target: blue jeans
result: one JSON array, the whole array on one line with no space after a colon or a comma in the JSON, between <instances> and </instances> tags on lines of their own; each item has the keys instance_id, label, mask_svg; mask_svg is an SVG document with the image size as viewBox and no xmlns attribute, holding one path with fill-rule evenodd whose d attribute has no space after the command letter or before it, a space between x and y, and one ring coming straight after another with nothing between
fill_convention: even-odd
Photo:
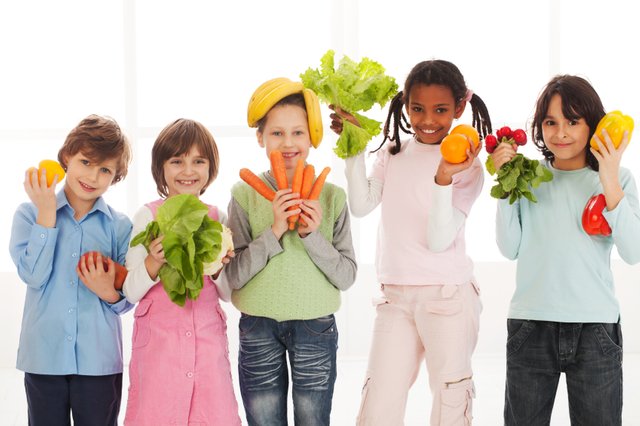
<instances>
[{"instance_id":1,"label":"blue jeans","mask_svg":"<svg viewBox=\"0 0 640 426\"><path fill-rule=\"evenodd\" d=\"M569 412L572 425L588 426L621 425L622 401L622 335L619 323L563 323L509 319L507 323L508 330L507 351L507 367L504 418L506 425L549 425L560 374L565 372L569 405Z\"/></svg>"},{"instance_id":2,"label":"blue jeans","mask_svg":"<svg viewBox=\"0 0 640 426\"><path fill-rule=\"evenodd\" d=\"M289 376L286 357L288 351L292 383L292 394L295 424L304 426L329 425L333 392L336 378L336 358L338 334L334 316L330 315L311 320L295 320L279 322L268 318L258 317L242 314L239 323L239 382L248 424L258 426L287 425L287 400Z\"/></svg>"}]
</instances>

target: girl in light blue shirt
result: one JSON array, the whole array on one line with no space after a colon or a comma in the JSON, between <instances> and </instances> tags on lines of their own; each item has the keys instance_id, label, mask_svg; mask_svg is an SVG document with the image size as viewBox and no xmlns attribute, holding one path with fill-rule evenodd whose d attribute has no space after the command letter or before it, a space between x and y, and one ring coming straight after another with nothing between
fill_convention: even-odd
<instances>
[{"instance_id":1,"label":"girl in light blue shirt","mask_svg":"<svg viewBox=\"0 0 640 426\"><path fill-rule=\"evenodd\" d=\"M569 410L572 424L589 425L620 425L622 408L622 341L619 306L615 295L610 260L613 244L623 260L632 265L640 260L640 209L635 181L630 171L620 166L620 160L629 142L630 134L625 134L619 147L615 147L606 131L594 136L599 149L595 150L588 145L605 111L599 96L586 80L577 76L563 75L552 78L539 97L533 121L532 136L535 144L545 157L544 164L553 174L553 180L532 190L537 200L535 204L523 198L511 205L506 198L498 202L497 221L497 243L504 257L517 260L516 290L511 301L508 319L507 373L504 416L506 425L536 425L549 424L560 373L565 372L569 402ZM587 201L596 194L604 194L606 207L603 213L612 230L611 235L588 235L582 227L582 214ZM514 157L515 151L511 144L498 144L492 156L496 169Z\"/></svg>"}]
</instances>

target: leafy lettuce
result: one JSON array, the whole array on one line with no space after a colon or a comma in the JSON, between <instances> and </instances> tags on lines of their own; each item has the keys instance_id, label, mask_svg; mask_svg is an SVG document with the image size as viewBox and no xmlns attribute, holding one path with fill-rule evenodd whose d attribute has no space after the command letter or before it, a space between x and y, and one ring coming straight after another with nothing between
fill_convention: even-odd
<instances>
[{"instance_id":1,"label":"leafy lettuce","mask_svg":"<svg viewBox=\"0 0 640 426\"><path fill-rule=\"evenodd\" d=\"M360 128L345 121L343 131L338 139L334 152L341 158L347 158L356 155L365 150L368 142L381 131L381 123L357 113L363 111L367 111L377 104L382 108L398 92L398 86L393 77L385 75L385 69L381 64L364 57L360 62L356 62L344 55L336 70L334 59L335 52L330 50L323 55L319 69L310 68L300 75L303 85L314 91L323 102L334 105L354 115L360 123Z\"/></svg>"},{"instance_id":2,"label":"leafy lettuce","mask_svg":"<svg viewBox=\"0 0 640 426\"><path fill-rule=\"evenodd\" d=\"M208 216L208 207L192 194L181 194L169 198L158 208L155 220L149 223L145 230L136 235L130 243L132 247L142 243L148 252L151 241L161 235L165 235L162 242L165 258L167 263L162 266L158 274L171 301L183 307L187 298L196 300L203 286L204 264L214 261L218 256L221 250L223 225Z\"/></svg>"}]
</instances>

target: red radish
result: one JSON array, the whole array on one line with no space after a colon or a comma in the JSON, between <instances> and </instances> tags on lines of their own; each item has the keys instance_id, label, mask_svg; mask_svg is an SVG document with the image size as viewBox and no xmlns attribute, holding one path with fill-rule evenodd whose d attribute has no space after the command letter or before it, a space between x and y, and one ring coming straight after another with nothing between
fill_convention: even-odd
<instances>
[{"instance_id":1,"label":"red radish","mask_svg":"<svg viewBox=\"0 0 640 426\"><path fill-rule=\"evenodd\" d=\"M113 263L115 267L115 275L114 286L116 290L122 289L123 284L126 277L128 273L127 269L122 265L114 261ZM95 251L90 251L83 254L80 259L78 263L79 268L81 263L84 259L85 263L89 260L89 256L91 256L90 260L95 264L97 259L99 252ZM103 255L102 258L103 267L105 271L108 271L109 265L107 257Z\"/></svg>"},{"instance_id":2,"label":"red radish","mask_svg":"<svg viewBox=\"0 0 640 426\"><path fill-rule=\"evenodd\" d=\"M502 138L507 138L507 139L512 137L512 131L510 127L506 126L504 126L497 131L496 134L498 140L502 140Z\"/></svg>"},{"instance_id":3,"label":"red radish","mask_svg":"<svg viewBox=\"0 0 640 426\"><path fill-rule=\"evenodd\" d=\"M525 131L521 129L517 129L513 131L512 136L516 144L521 146L525 145L527 141L527 137Z\"/></svg>"},{"instance_id":4,"label":"red radish","mask_svg":"<svg viewBox=\"0 0 640 426\"><path fill-rule=\"evenodd\" d=\"M498 143L497 138L493 135L487 135L485 138L485 146L486 150L489 154L494 152L496 148Z\"/></svg>"}]
</instances>

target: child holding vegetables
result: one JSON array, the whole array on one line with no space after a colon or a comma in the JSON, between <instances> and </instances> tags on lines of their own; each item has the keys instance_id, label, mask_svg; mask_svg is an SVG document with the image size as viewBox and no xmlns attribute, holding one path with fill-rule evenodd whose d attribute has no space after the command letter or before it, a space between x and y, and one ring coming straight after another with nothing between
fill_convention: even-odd
<instances>
[{"instance_id":1,"label":"child holding vegetables","mask_svg":"<svg viewBox=\"0 0 640 426\"><path fill-rule=\"evenodd\" d=\"M161 235L150 242L148 252L142 244L131 247L126 257L126 266L130 270L122 288L126 296L136 307L130 367L130 385L125 421L126 425L192 424L240 425L237 403L232 384L226 330L226 316L219 303L220 293L212 278L205 275L202 289L196 299L182 299L183 306L171 300L159 278L160 270L167 261L163 248L163 239L170 236ZM164 128L157 137L152 150L152 173L161 199L142 206L134 217L133 236L145 229L165 202L189 194L199 198L216 178L219 168L219 155L213 136L201 123L187 119L178 119ZM226 216L214 206L208 206L210 219L224 221Z\"/></svg>"},{"instance_id":2,"label":"child holding vegetables","mask_svg":"<svg viewBox=\"0 0 640 426\"><path fill-rule=\"evenodd\" d=\"M354 282L357 268L350 230L350 224L345 191L326 182L318 200L303 199L289 188L276 190L273 202L266 199L245 182L238 182L232 189L232 198L229 205L229 226L232 230L236 255L224 269L222 276L233 290L232 301L241 314L239 325L239 380L248 425L287 425L288 353L291 372L295 425L329 425L336 372L336 358L338 333L334 316L340 305L340 292L349 288ZM291 183L299 160L306 161L311 147L317 147L321 141L322 125L318 102L315 94L296 82L282 78L267 81L254 92L248 106L248 125L255 128L259 146L264 148L268 158L280 150L284 163L284 175L278 178ZM276 177L270 172L263 172L260 177L265 184L276 189ZM302 220L293 230L289 228L288 217L299 214Z\"/></svg>"},{"instance_id":3,"label":"child holding vegetables","mask_svg":"<svg viewBox=\"0 0 640 426\"><path fill-rule=\"evenodd\" d=\"M596 127L605 114L601 99L589 82L579 76L559 75L550 80L538 98L531 132L534 142L545 158L544 164L553 174L553 181L534 189L537 204L523 198L510 205L507 199L497 201L497 242L503 256L517 260L516 289L512 298L508 317L507 368L504 417L506 425L549 424L560 374L565 372L571 423L583 425L620 425L622 406L622 341L619 306L615 296L610 257L614 243L623 261L632 264L640 261L640 210L636 185L631 172L619 165L631 135L626 131L618 148L612 141L614 128L595 134ZM582 209L592 195L604 193L606 208L603 214L611 229L611 235L589 235L581 225ZM491 155L497 170L515 155L514 147L503 143Z\"/></svg>"},{"instance_id":4,"label":"child holding vegetables","mask_svg":"<svg viewBox=\"0 0 640 426\"><path fill-rule=\"evenodd\" d=\"M56 194L59 175L48 186L46 176L31 168L25 174L24 188L31 201L19 206L14 216L10 244L10 252L20 277L27 284L17 363L17 368L25 372L24 380L30 425L71 425L71 415L76 424L116 425L121 402L123 359L120 315L133 308L114 287L115 275L114 261L124 263L131 231L131 220L108 206L102 196L110 187L126 177L131 153L127 139L116 122L108 117L90 115L82 120L68 135L58 154L58 160L67 174L63 189ZM98 260L79 260L82 254L89 251L99 251ZM106 257L107 267L102 266Z\"/></svg>"},{"instance_id":5,"label":"child holding vegetables","mask_svg":"<svg viewBox=\"0 0 640 426\"><path fill-rule=\"evenodd\" d=\"M471 359L477 340L481 306L478 287L473 276L473 263L465 252L465 220L483 185L483 169L477 157L481 144L470 144L463 162L455 164L443 160L439 145L450 131L453 121L462 115L467 105L471 105L474 123L482 137L491 131L490 117L483 101L469 90L459 69L452 63L442 60L419 62L408 75L403 89L392 99L384 131L385 138L368 179L366 175L364 153L346 159L349 203L354 216L363 217L381 204L381 216L377 243L376 268L384 297L378 301L371 351L357 425L403 425L407 395L417 376L422 360L426 361L432 395L431 424L471 425L473 389ZM343 120L359 124L352 114L334 106L331 128L338 134L343 130ZM401 139L400 132L410 133L413 129L411 138ZM408 123L402 108L408 113ZM388 139L391 146L383 146Z\"/></svg>"}]
</instances>

